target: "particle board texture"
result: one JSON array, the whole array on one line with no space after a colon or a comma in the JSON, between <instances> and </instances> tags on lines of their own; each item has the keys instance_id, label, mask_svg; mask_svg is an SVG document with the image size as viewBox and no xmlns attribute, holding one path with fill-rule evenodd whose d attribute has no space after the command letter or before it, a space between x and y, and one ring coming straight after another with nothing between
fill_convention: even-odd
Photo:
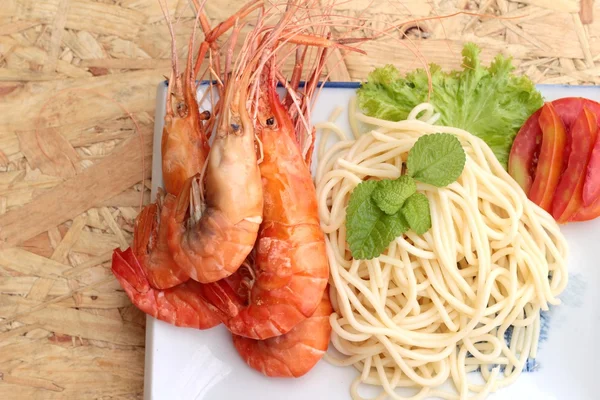
<instances>
[{"instance_id":1,"label":"particle board texture","mask_svg":"<svg viewBox=\"0 0 600 400\"><path fill-rule=\"evenodd\" d=\"M151 148L157 85L171 74L171 37L158 0L3 0L0 9L0 399L138 399L143 397L145 316L133 306L110 272L112 250L130 245L140 205L150 202ZM517 72L527 74L535 83L600 85L600 1L588 0L340 0L332 9L341 16L364 18L364 25L354 28L360 32L397 25L391 36L361 45L368 55L338 50L338 60L327 65L330 81L363 81L373 67L394 63L403 73L419 67L422 59L447 69L460 67L462 44L475 41L482 49L482 60L487 63L499 52L513 57ZM195 19L192 0L164 0L174 27L179 59L184 60ZM243 0L206 1L206 14L211 25L225 19L243 4ZM342 30L331 27L333 38ZM203 38L199 30L195 50Z\"/></svg>"}]
</instances>

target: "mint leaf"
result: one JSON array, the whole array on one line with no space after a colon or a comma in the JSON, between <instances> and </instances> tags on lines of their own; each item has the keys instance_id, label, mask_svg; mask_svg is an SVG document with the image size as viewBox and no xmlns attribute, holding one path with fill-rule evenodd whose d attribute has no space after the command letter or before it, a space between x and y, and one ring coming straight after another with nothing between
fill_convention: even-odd
<instances>
[{"instance_id":1,"label":"mint leaf","mask_svg":"<svg viewBox=\"0 0 600 400\"><path fill-rule=\"evenodd\" d=\"M400 211L392 215L387 215L377 205L371 195L378 186L378 181L371 180L362 182L355 188L350 197L346 212L346 239L354 259L371 259L380 255L394 239L408 230L408 224Z\"/></svg>"},{"instance_id":2,"label":"mint leaf","mask_svg":"<svg viewBox=\"0 0 600 400\"><path fill-rule=\"evenodd\" d=\"M410 111L420 103L429 101L441 116L436 124L456 127L466 130L484 140L490 147L502 165L506 168L509 154L515 135L530 115L543 105L542 95L527 76L515 74L511 59L499 54L489 66L481 65L480 50L474 43L466 43L462 52L463 58L463 68L455 71L443 71L440 66L431 63L430 68L432 88L431 97L428 101L428 78L425 69L418 69L405 75L401 74L397 68L391 65L375 69L357 92L358 105L366 115L386 120L397 121L406 119Z\"/></svg>"},{"instance_id":3,"label":"mint leaf","mask_svg":"<svg viewBox=\"0 0 600 400\"><path fill-rule=\"evenodd\" d=\"M439 187L443 187L457 180L463 171L466 160L466 155L459 141L454 135L442 133L421 136L409 152L407 163L408 175L421 182L430 184Z\"/></svg>"},{"instance_id":4,"label":"mint leaf","mask_svg":"<svg viewBox=\"0 0 600 400\"><path fill-rule=\"evenodd\" d=\"M402 176L393 180L388 180L388 179L379 181L377 186L374 190L372 194L373 199L378 207L384 212L389 215L392 215L398 212L408 197L412 196L416 191L416 183L410 176Z\"/></svg>"},{"instance_id":5,"label":"mint leaf","mask_svg":"<svg viewBox=\"0 0 600 400\"><path fill-rule=\"evenodd\" d=\"M415 193L407 199L402 208L401 211L411 229L419 235L421 235L428 231L431 227L431 218L428 198L423 193Z\"/></svg>"}]
</instances>

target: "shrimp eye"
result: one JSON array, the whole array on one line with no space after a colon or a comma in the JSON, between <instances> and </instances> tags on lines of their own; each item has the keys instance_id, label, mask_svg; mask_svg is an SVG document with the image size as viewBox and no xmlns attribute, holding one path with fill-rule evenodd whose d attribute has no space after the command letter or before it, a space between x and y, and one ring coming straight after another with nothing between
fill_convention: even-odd
<instances>
[{"instance_id":1,"label":"shrimp eye","mask_svg":"<svg viewBox=\"0 0 600 400\"><path fill-rule=\"evenodd\" d=\"M232 123L231 126L234 132L236 132L240 129L240 125L238 124Z\"/></svg>"},{"instance_id":2,"label":"shrimp eye","mask_svg":"<svg viewBox=\"0 0 600 400\"><path fill-rule=\"evenodd\" d=\"M274 117L272 117L266 120L266 122L267 126L271 126L274 125Z\"/></svg>"}]
</instances>

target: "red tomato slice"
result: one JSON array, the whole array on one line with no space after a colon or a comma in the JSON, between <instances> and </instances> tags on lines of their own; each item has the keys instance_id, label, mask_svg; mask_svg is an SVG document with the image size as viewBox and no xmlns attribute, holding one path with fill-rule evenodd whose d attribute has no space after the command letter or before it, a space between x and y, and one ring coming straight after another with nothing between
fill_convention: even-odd
<instances>
[{"instance_id":1,"label":"red tomato slice","mask_svg":"<svg viewBox=\"0 0 600 400\"><path fill-rule=\"evenodd\" d=\"M569 97L556 100L552 102L555 107L557 112L563 121L568 132L576 118L582 111L584 106L596 115L596 122L600 127L600 103L588 99L582 98ZM583 204L586 206L591 205L600 195L600 154L594 155L593 153L587 168L583 191ZM600 142L596 145L600 146ZM597 151L600 152L600 147Z\"/></svg>"},{"instance_id":2,"label":"red tomato slice","mask_svg":"<svg viewBox=\"0 0 600 400\"><path fill-rule=\"evenodd\" d=\"M585 106L573 124L570 130L571 148L569 149L567 166L556 188L552 204L552 214L556 221L560 223L565 223L582 207L583 201L582 197L586 168L588 164L593 146L596 141L596 136L598 127L595 114Z\"/></svg>"},{"instance_id":3,"label":"red tomato slice","mask_svg":"<svg viewBox=\"0 0 600 400\"><path fill-rule=\"evenodd\" d=\"M514 140L509 157L508 172L519 184L528 196L533 182L537 165L542 139L542 132L539 126L539 115L541 112L541 108L533 114L527 120L517 134ZM572 125L577 117L581 112L584 104L588 104L593 111L600 117L600 104L584 98L567 97L559 99L552 102L557 113L563 122L567 133L567 139L565 149L565 160L570 152L570 137L569 132Z\"/></svg>"},{"instance_id":4,"label":"red tomato slice","mask_svg":"<svg viewBox=\"0 0 600 400\"><path fill-rule=\"evenodd\" d=\"M538 157L542 140L542 131L539 125L539 116L541 112L541 108L531 115L518 132L513 142L509 156L508 167L508 171L511 176L521 187L528 196L537 165L537 157Z\"/></svg>"},{"instance_id":5,"label":"red tomato slice","mask_svg":"<svg viewBox=\"0 0 600 400\"><path fill-rule=\"evenodd\" d=\"M566 143L566 132L564 124L558 115L552 103L546 103L542 108L539 118L539 124L542 131L542 142L538 164L535 173L535 177L529 195L530 200L549 212L551 207L556 187L557 187L563 167L564 150Z\"/></svg>"}]
</instances>

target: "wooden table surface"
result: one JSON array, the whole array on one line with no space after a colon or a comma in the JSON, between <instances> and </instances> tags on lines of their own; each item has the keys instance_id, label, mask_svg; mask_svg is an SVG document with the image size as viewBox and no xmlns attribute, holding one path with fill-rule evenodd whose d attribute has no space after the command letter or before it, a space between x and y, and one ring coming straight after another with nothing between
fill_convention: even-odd
<instances>
[{"instance_id":1,"label":"wooden table surface","mask_svg":"<svg viewBox=\"0 0 600 400\"><path fill-rule=\"evenodd\" d=\"M0 16L0 399L141 399L143 390L145 317L130 302L110 272L111 252L116 247L128 247L140 201L149 202L151 142L157 84L170 72L170 37L157 0L2 0ZM600 84L600 2L567 0L412 0L374 1L365 12L374 28L391 22L401 25L411 39L402 42L416 46L427 60L451 69L459 66L462 43L473 40L483 48L483 59L488 61L498 52L512 55L518 71L527 74L537 83ZM409 46L399 46L396 38L366 44L367 57L350 53L331 75L332 80L363 80L372 68L391 62L406 71L420 66ZM194 15L187 0L166 0L175 24L181 57L192 28ZM223 19L241 4L241 0L208 1L206 8L212 24ZM371 0L354 0L339 6L335 11L352 17L362 12ZM450 18L423 18L453 15L461 10L486 16L461 13Z\"/></svg>"}]
</instances>

